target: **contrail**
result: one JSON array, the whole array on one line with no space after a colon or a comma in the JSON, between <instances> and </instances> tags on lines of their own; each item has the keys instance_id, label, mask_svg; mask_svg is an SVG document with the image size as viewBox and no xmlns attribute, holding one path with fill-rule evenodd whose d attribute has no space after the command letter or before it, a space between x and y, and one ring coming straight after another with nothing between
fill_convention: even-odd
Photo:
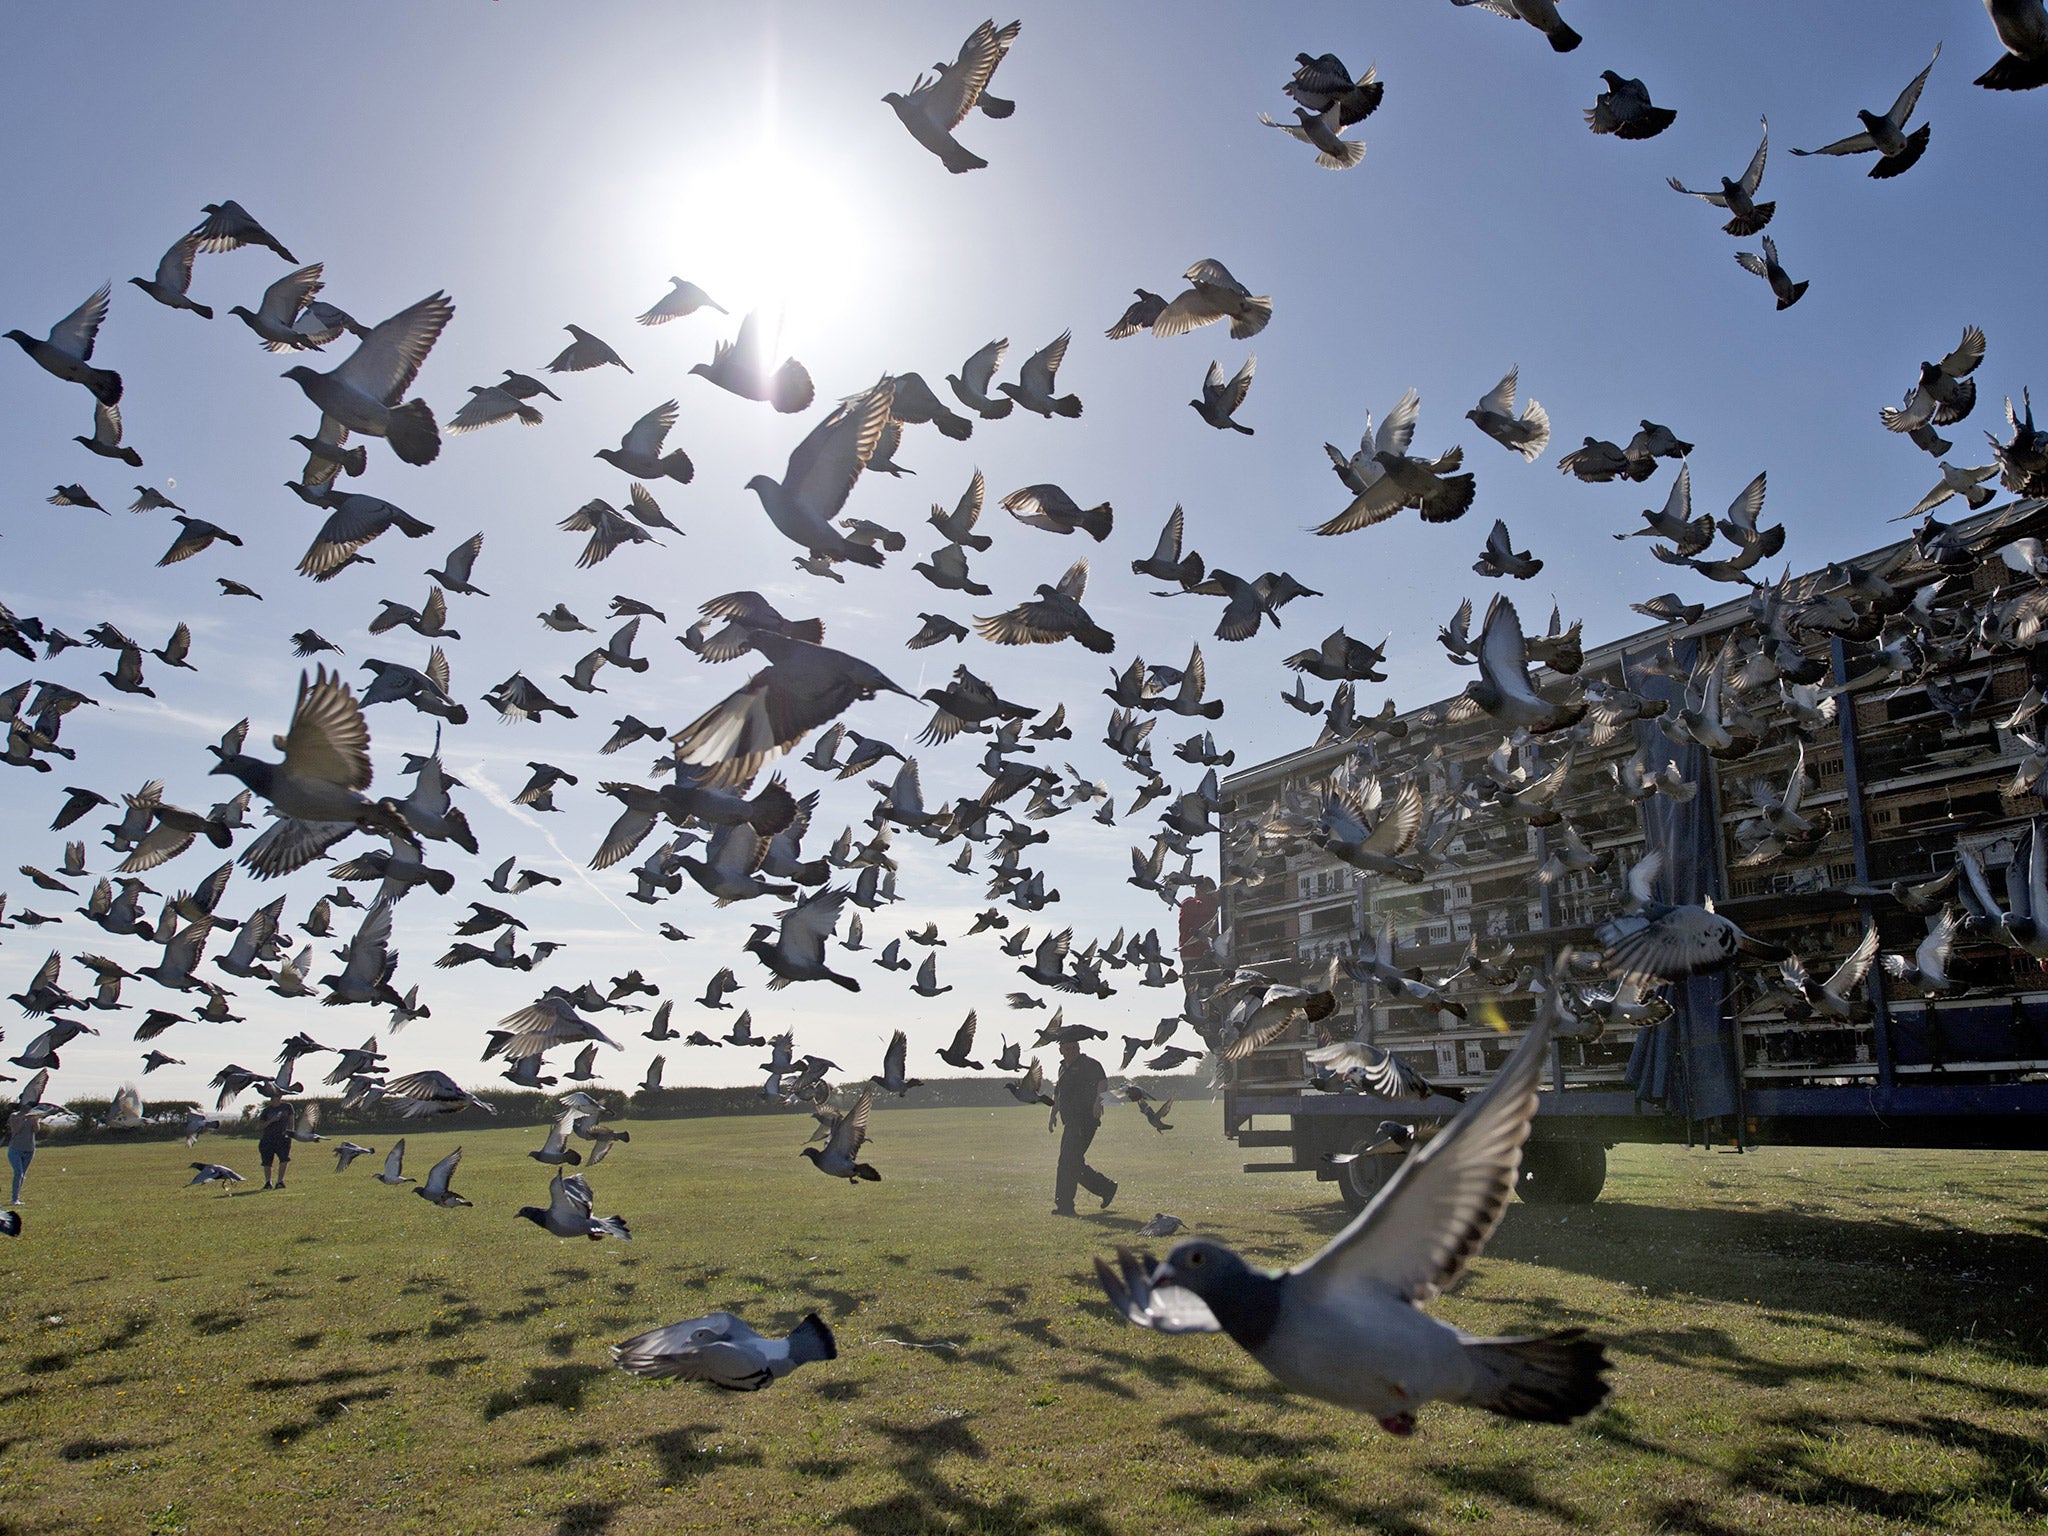
<instances>
[{"instance_id":1,"label":"contrail","mask_svg":"<svg viewBox=\"0 0 2048 1536\"><path fill-rule=\"evenodd\" d=\"M464 771L464 781L474 783L487 802L495 808L539 833L566 867L570 867L580 881L609 905L636 931L645 934L645 928L602 887L592 880L581 862L570 857L560 845L551 830L523 807L518 806L494 784L480 760Z\"/></svg>"}]
</instances>

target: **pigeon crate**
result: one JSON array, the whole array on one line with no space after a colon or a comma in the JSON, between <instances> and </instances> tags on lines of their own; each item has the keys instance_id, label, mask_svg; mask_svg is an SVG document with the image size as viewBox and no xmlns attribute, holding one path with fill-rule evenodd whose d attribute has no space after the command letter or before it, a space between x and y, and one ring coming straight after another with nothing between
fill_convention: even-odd
<instances>
[{"instance_id":1,"label":"pigeon crate","mask_svg":"<svg viewBox=\"0 0 2048 1536\"><path fill-rule=\"evenodd\" d=\"M1892 1003L1890 1010L1890 1040L1894 1060L1902 1070L2043 1070L2048 1061L2048 1003L2037 1000L2030 1006L2017 996L2010 999Z\"/></svg>"}]
</instances>

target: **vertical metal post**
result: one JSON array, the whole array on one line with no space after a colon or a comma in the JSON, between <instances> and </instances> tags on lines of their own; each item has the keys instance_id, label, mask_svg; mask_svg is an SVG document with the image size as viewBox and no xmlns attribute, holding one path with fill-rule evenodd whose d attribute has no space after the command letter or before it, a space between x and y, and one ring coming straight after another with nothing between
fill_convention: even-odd
<instances>
[{"instance_id":1,"label":"vertical metal post","mask_svg":"<svg viewBox=\"0 0 2048 1536\"><path fill-rule=\"evenodd\" d=\"M1844 757L1844 810L1850 821L1854 875L1860 885L1869 885L1870 870L1867 822L1863 800L1854 697L1846 692L1848 665L1845 644L1839 636L1832 638L1830 648L1832 677L1837 693L1837 724ZM1888 1098L1894 1086L1894 1066L1890 1035L1888 1006L1880 967L1873 967L1864 985L1873 1009L1873 1052L1877 1061L1879 1096ZM1861 896L1857 905L1865 923L1874 922L1871 899Z\"/></svg>"}]
</instances>

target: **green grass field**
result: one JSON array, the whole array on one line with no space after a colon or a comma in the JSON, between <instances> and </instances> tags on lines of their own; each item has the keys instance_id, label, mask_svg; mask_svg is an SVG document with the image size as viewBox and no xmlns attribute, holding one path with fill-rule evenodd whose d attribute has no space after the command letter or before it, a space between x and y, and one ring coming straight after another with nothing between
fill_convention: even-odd
<instances>
[{"instance_id":1,"label":"green grass field","mask_svg":"<svg viewBox=\"0 0 2048 1536\"><path fill-rule=\"evenodd\" d=\"M539 1130L414 1129L408 1172L461 1142L467 1210L443 1211L304 1148L288 1191L227 1197L181 1187L194 1156L223 1161L261 1183L252 1140L45 1148L31 1170L26 1238L1 1245L0 1531L622 1533L691 1530L908 1532L1451 1531L2042 1531L2048 1517L2048 1155L1619 1149L1600 1205L1567 1212L1517 1206L1473 1275L1436 1310L1479 1332L1589 1324L1616 1359L1612 1406L1573 1429L1509 1426L1465 1409L1430 1409L1413 1441L1277 1392L1227 1338L1160 1338L1123 1325L1099 1299L1088 1262L1160 1209L1278 1264L1306 1254L1342 1221L1329 1189L1301 1176L1242 1176L1211 1105L1183 1105L1163 1138L1128 1110L1112 1113L1094 1160L1124 1182L1117 1210L1076 1222L1047 1215L1054 1144L1033 1110L894 1111L879 1115L872 1155L886 1182L857 1188L825 1180L796 1156L807 1120L648 1121L593 1177L600 1213L624 1212L636 1242L566 1245L511 1214L544 1198L548 1172L523 1157ZM609 1369L606 1345L645 1328L723 1306L778 1332L815 1307L835 1327L842 1356L751 1396L632 1379Z\"/></svg>"}]
</instances>

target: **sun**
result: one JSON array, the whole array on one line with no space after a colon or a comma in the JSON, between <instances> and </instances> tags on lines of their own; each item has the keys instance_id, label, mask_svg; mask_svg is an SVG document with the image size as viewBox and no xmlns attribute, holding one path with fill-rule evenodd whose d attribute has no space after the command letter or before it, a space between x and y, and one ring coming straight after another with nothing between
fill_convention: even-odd
<instances>
[{"instance_id":1,"label":"sun","mask_svg":"<svg viewBox=\"0 0 2048 1536\"><path fill-rule=\"evenodd\" d=\"M799 158L771 142L753 142L680 171L665 207L645 210L639 236L640 256L665 277L674 275L699 284L736 318L754 310L779 329L781 347L796 352L832 329L837 315L859 301L874 261L870 216L860 206L857 171L828 157Z\"/></svg>"}]
</instances>

